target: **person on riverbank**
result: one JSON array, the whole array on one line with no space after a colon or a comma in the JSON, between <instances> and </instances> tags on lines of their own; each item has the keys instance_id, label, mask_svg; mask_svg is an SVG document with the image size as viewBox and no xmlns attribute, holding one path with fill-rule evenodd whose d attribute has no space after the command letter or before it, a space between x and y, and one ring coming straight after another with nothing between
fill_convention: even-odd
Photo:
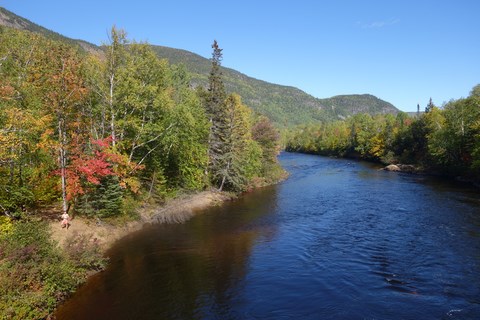
<instances>
[{"instance_id":1,"label":"person on riverbank","mask_svg":"<svg viewBox=\"0 0 480 320\"><path fill-rule=\"evenodd\" d=\"M68 229L70 226L70 218L68 214L69 213L63 213L61 216L62 220L61 225L62 228L64 228Z\"/></svg>"}]
</instances>

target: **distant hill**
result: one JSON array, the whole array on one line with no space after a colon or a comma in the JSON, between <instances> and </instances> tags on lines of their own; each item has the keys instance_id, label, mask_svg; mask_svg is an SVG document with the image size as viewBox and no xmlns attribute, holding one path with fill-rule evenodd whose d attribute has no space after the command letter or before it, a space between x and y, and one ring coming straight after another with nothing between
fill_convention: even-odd
<instances>
[{"instance_id":1,"label":"distant hill","mask_svg":"<svg viewBox=\"0 0 480 320\"><path fill-rule=\"evenodd\" d=\"M353 94L351 95L340 95L324 99L320 99L321 103L328 108L330 108L338 117L345 118L352 114L362 113L377 114L396 114L399 110L390 103L389 103L369 94L357 95L359 94Z\"/></svg>"},{"instance_id":2,"label":"distant hill","mask_svg":"<svg viewBox=\"0 0 480 320\"><path fill-rule=\"evenodd\" d=\"M230 92L237 92L242 98L243 102L258 112L265 115L278 124L286 126L290 125L316 121L328 120L332 120L330 115L321 110L325 108L320 102L320 100L294 87L284 86L270 83L250 77L233 69L222 67L222 71L226 88ZM192 75L192 86L206 86L208 82L208 75L211 68L211 64L210 60L194 53L185 50L177 49L161 46L152 46L159 57L168 59L173 64L184 64Z\"/></svg>"},{"instance_id":3,"label":"distant hill","mask_svg":"<svg viewBox=\"0 0 480 320\"><path fill-rule=\"evenodd\" d=\"M274 84L253 78L229 68L222 68L227 91L238 93L242 98L244 103L249 106L257 112L265 115L280 126L290 126L305 123L321 121L329 121L346 118L354 114L363 112L372 114L385 113L395 113L399 111L391 104L371 95L345 95L324 99L319 99L312 96L295 87ZM206 86L208 82L208 76L211 66L210 60L189 51L161 46L151 45L159 57L168 59L171 64L184 64L192 76L192 86ZM72 39L38 25L7 10L0 7L0 25L39 33L49 38L65 42L79 47L88 52L101 52L102 48L82 40Z\"/></svg>"},{"instance_id":4,"label":"distant hill","mask_svg":"<svg viewBox=\"0 0 480 320\"><path fill-rule=\"evenodd\" d=\"M0 7L0 25L1 25L21 30L25 30L41 34L48 38L55 40L66 42L72 45L77 46L81 48L86 51L93 52L98 52L102 50L99 47L86 41L76 39L72 39L64 36L58 33L45 28L32 22L9 11L4 8Z\"/></svg>"},{"instance_id":5,"label":"distant hill","mask_svg":"<svg viewBox=\"0 0 480 320\"><path fill-rule=\"evenodd\" d=\"M294 87L278 85L256 79L229 68L222 68L227 90L240 94L244 102L258 112L264 114L278 124L286 126L317 121L328 121L345 118L357 113L382 114L390 113L395 114L400 111L389 103L369 94L359 95L345 95L324 99L318 99ZM173 64L184 64L192 74L192 86L206 85L211 66L210 60L188 51L161 46L152 46L160 57L168 59Z\"/></svg>"}]
</instances>

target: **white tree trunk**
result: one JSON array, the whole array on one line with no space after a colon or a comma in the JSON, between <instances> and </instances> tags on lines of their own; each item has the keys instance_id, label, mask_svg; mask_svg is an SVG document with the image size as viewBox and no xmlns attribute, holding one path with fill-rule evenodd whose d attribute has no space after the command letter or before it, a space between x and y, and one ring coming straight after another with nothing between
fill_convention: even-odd
<instances>
[{"instance_id":1,"label":"white tree trunk","mask_svg":"<svg viewBox=\"0 0 480 320\"><path fill-rule=\"evenodd\" d=\"M66 144L66 134L64 128L63 119L59 119L58 125L59 133L60 146L59 155L59 160L61 180L62 196L62 209L63 213L67 213L68 209L67 191L66 162L66 157L67 157L65 148Z\"/></svg>"},{"instance_id":2,"label":"white tree trunk","mask_svg":"<svg viewBox=\"0 0 480 320\"><path fill-rule=\"evenodd\" d=\"M111 120L110 125L111 129L112 145L114 148L116 145L116 141L115 122L115 113L113 101L114 80L114 74L111 74L109 78L110 89L109 96L109 103L111 114Z\"/></svg>"}]
</instances>

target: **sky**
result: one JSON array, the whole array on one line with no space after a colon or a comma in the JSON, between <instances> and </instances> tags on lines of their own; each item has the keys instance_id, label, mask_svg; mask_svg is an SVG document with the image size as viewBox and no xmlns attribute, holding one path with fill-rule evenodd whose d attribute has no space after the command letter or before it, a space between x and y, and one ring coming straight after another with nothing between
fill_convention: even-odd
<instances>
[{"instance_id":1,"label":"sky","mask_svg":"<svg viewBox=\"0 0 480 320\"><path fill-rule=\"evenodd\" d=\"M100 44L108 42L108 30L114 25L125 30L129 39L191 51L207 58L211 56L211 45L215 38L223 50L223 66L235 69L251 77L278 84L296 87L318 98L324 98L344 94L371 94L389 102L403 111L416 111L418 103L423 110L431 97L438 107L449 100L466 97L474 86L480 83L480 0L290 0L242 0L238 1L200 0L138 0L134 1L88 0L77 1L55 0L0 0L1 6L42 26L69 37Z\"/></svg>"}]
</instances>

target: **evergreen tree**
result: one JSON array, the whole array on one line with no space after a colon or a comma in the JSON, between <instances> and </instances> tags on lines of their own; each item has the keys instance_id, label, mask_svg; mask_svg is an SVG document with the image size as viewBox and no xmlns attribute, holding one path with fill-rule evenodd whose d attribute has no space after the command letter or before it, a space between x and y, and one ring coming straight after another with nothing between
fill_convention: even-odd
<instances>
[{"instance_id":1,"label":"evergreen tree","mask_svg":"<svg viewBox=\"0 0 480 320\"><path fill-rule=\"evenodd\" d=\"M219 191L226 187L231 190L242 190L247 183L245 168L247 166L248 158L247 149L248 143L252 140L251 135L251 130L249 122L250 110L241 103L240 95L232 94L228 96L225 102L227 117L225 122L226 126L225 135L225 148L220 160L221 165L218 172L217 177L220 182Z\"/></svg>"},{"instance_id":2,"label":"evergreen tree","mask_svg":"<svg viewBox=\"0 0 480 320\"><path fill-rule=\"evenodd\" d=\"M105 177L101 180L100 184L92 186L91 190L79 197L75 207L75 211L81 214L89 216L106 217L117 215L121 212L122 206L122 199L124 192L119 184L119 180L117 176L110 175Z\"/></svg>"},{"instance_id":3,"label":"evergreen tree","mask_svg":"<svg viewBox=\"0 0 480 320\"><path fill-rule=\"evenodd\" d=\"M210 125L210 129L208 141L208 154L209 162L205 173L209 174L214 185L220 184L220 191L222 185L221 181L223 180L222 173L228 165L228 160L226 155L228 152L228 133L229 127L227 109L225 101L226 95L220 67L222 58L222 49L220 49L216 40L215 40L212 46L213 50L212 57L212 68L209 77L209 83L205 101L206 107L206 113L209 119Z\"/></svg>"},{"instance_id":4,"label":"evergreen tree","mask_svg":"<svg viewBox=\"0 0 480 320\"><path fill-rule=\"evenodd\" d=\"M432 110L434 106L432 99L431 97L429 101L429 102L426 107L425 109L425 113L427 113L431 111L432 111Z\"/></svg>"}]
</instances>

